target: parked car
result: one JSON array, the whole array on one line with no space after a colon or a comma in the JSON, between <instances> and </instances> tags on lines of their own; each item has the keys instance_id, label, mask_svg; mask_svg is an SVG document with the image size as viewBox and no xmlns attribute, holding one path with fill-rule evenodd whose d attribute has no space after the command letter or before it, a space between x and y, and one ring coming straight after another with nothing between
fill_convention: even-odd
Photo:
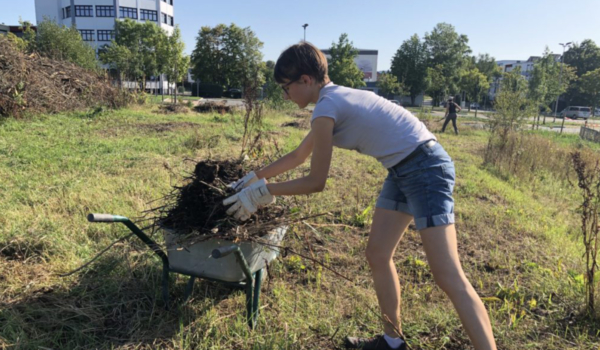
<instances>
[{"instance_id":1,"label":"parked car","mask_svg":"<svg viewBox=\"0 0 600 350\"><path fill-rule=\"evenodd\" d=\"M559 113L559 117L563 118L565 117L573 119L587 119L590 117L591 113L591 108L587 107L579 106L569 106Z\"/></svg>"},{"instance_id":2,"label":"parked car","mask_svg":"<svg viewBox=\"0 0 600 350\"><path fill-rule=\"evenodd\" d=\"M241 89L238 89L232 88L228 90L223 94L223 97L236 98L240 98L242 97L242 93Z\"/></svg>"},{"instance_id":3,"label":"parked car","mask_svg":"<svg viewBox=\"0 0 600 350\"><path fill-rule=\"evenodd\" d=\"M480 107L481 106L477 103L471 103L470 105L470 109L479 109Z\"/></svg>"},{"instance_id":4,"label":"parked car","mask_svg":"<svg viewBox=\"0 0 600 350\"><path fill-rule=\"evenodd\" d=\"M401 106L401 103L397 100L391 100L389 101L397 105Z\"/></svg>"}]
</instances>

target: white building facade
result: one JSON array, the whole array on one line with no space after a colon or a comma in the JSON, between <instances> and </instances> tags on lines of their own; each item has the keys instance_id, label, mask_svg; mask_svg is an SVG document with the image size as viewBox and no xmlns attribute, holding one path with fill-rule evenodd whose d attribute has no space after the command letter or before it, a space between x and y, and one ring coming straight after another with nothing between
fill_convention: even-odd
<instances>
[{"instance_id":1,"label":"white building facade","mask_svg":"<svg viewBox=\"0 0 600 350\"><path fill-rule=\"evenodd\" d=\"M38 24L46 18L60 24L76 27L80 32L83 39L96 49L109 43L115 36L114 24L116 20L128 18L141 22L149 21L154 22L171 35L174 29L174 6L173 2L178 0L35 0L36 18Z\"/></svg>"}]
</instances>

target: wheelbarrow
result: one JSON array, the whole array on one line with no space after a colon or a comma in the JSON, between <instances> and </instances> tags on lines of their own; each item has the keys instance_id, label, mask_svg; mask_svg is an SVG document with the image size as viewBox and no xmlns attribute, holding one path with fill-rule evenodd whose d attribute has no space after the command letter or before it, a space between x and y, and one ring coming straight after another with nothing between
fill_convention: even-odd
<instances>
[{"instance_id":1,"label":"wheelbarrow","mask_svg":"<svg viewBox=\"0 0 600 350\"><path fill-rule=\"evenodd\" d=\"M120 222L126 226L152 250L162 260L163 266L162 289L163 299L167 310L169 305L168 278L170 272L190 276L185 292L184 300L188 299L192 292L195 279L199 278L223 283L227 285L245 289L246 295L246 310L247 322L250 328L254 329L258 318L260 291L264 269L279 253L278 246L287 230L286 226L279 227L260 238L265 244L254 242L244 242L237 244L225 240L214 238L187 246L180 245L178 241L179 235L174 231L163 228L163 233L166 241L167 253L129 219L123 216L108 214L88 214L88 222L103 222L107 223Z\"/></svg>"}]
</instances>

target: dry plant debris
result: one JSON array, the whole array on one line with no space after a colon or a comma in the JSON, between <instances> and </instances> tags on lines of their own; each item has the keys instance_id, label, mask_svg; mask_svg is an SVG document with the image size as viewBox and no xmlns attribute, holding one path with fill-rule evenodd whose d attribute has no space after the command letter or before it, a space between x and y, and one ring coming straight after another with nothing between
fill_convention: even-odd
<instances>
[{"instance_id":1,"label":"dry plant debris","mask_svg":"<svg viewBox=\"0 0 600 350\"><path fill-rule=\"evenodd\" d=\"M186 106L181 104L164 104L159 106L159 110L158 111L159 113L168 114L179 114L188 113L190 109Z\"/></svg>"},{"instance_id":2,"label":"dry plant debris","mask_svg":"<svg viewBox=\"0 0 600 350\"><path fill-rule=\"evenodd\" d=\"M195 108L196 111L201 113L204 112L216 112L221 114L230 113L232 112L232 107L227 105L226 105L225 101L217 101L219 102L211 101L206 101L206 102L198 104Z\"/></svg>"},{"instance_id":3,"label":"dry plant debris","mask_svg":"<svg viewBox=\"0 0 600 350\"><path fill-rule=\"evenodd\" d=\"M245 173L241 162L235 161L222 161L206 160L196 164L194 172L184 180L185 184L181 186L176 186L170 194L165 197L166 205L150 210L154 215L154 227L164 227L186 236L185 243L191 244L215 237L237 241L250 239L260 236L277 227L284 225L289 218L289 210L285 204L273 205L259 209L248 221L240 222L226 214L227 207L221 203L227 197L235 194L234 190L227 188L228 184L242 177Z\"/></svg>"},{"instance_id":4,"label":"dry plant debris","mask_svg":"<svg viewBox=\"0 0 600 350\"><path fill-rule=\"evenodd\" d=\"M111 85L105 76L85 69L68 62L49 59L34 53L29 55L20 51L3 36L0 36L0 116L6 116L21 117L25 111L32 113L53 113L78 110L103 105L112 108L118 108L127 105L131 99L130 94L126 93Z\"/></svg>"}]
</instances>

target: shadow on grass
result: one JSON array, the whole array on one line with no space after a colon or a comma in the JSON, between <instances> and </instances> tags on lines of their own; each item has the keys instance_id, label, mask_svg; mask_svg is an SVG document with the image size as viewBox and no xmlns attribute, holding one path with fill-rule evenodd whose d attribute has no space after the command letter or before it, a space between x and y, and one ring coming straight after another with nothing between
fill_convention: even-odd
<instances>
[{"instance_id":1,"label":"shadow on grass","mask_svg":"<svg viewBox=\"0 0 600 350\"><path fill-rule=\"evenodd\" d=\"M191 322L202 317L217 304L228 297L236 290L219 283L197 280L191 297L193 306L183 303L184 290L189 278L171 274L169 283L170 291L170 310L166 310L162 300L161 265L156 259L145 256L139 261L133 263L123 255L129 252L117 252L103 257L69 284L63 285L57 283L52 287L32 287L11 298L4 298L0 303L0 348L19 349L38 349L42 348L63 349L110 349L119 347L154 348L165 343L172 343L172 338ZM0 279L8 280L11 275L3 275Z\"/></svg>"}]
</instances>

